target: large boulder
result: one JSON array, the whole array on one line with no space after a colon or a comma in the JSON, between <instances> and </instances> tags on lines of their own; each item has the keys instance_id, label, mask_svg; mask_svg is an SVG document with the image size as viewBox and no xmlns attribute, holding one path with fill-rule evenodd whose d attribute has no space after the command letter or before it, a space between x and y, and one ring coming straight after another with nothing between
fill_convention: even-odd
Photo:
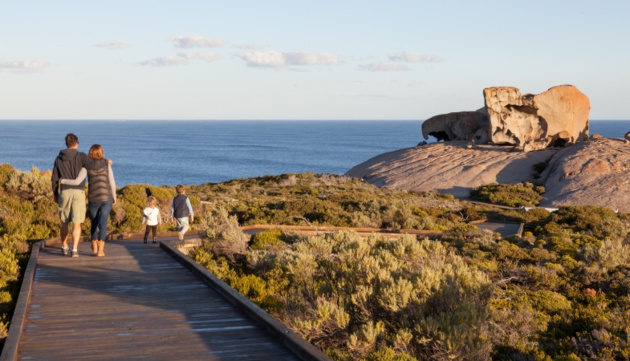
<instances>
[{"instance_id":1,"label":"large boulder","mask_svg":"<svg viewBox=\"0 0 630 361\"><path fill-rule=\"evenodd\" d=\"M558 146L569 144L588 139L589 127L588 115L590 110L589 98L572 85L563 85L553 87L542 93L535 95L530 94L522 95L516 87L490 87L483 90L485 106L477 111L453 112L432 117L423 122L422 131L424 140L431 136L444 141L458 140L473 141L477 144L515 145L524 151L539 150L551 145Z\"/></svg>"},{"instance_id":2,"label":"large boulder","mask_svg":"<svg viewBox=\"0 0 630 361\"><path fill-rule=\"evenodd\" d=\"M588 116L590 109L589 99L575 87L571 85L563 85L553 87L542 93L536 95L528 94L522 96L518 88L510 87L493 87L484 89L485 108L488 114L490 126L489 140L495 144L512 144L522 147L525 151L541 149L551 145L560 145L569 144L588 139L589 127Z\"/></svg>"},{"instance_id":3,"label":"large boulder","mask_svg":"<svg viewBox=\"0 0 630 361\"><path fill-rule=\"evenodd\" d=\"M432 136L439 140L474 140L478 144L485 144L488 140L489 124L488 115L483 108L477 111L472 111L454 112L435 116L428 119L422 123L422 132L425 140Z\"/></svg>"}]
</instances>

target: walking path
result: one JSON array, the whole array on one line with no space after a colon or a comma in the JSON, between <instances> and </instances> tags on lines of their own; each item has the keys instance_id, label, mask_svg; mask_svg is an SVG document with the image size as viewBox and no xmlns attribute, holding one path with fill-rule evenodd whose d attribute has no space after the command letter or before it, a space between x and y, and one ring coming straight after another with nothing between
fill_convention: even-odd
<instances>
[{"instance_id":1,"label":"walking path","mask_svg":"<svg viewBox=\"0 0 630 361\"><path fill-rule=\"evenodd\" d=\"M231 290L213 289L205 283L212 283L197 276L204 271L189 270L190 265L184 265L166 252L178 252L166 244L160 246L152 244L146 245L139 241L108 241L105 258L89 256L90 243L80 243L80 258L62 257L58 245L33 250L36 260L30 295L27 303L23 301L24 286L19 298L26 307L17 307L9 337L2 355L2 360L233 360L326 360L326 356L304 341L306 351L297 346L297 357L295 343L269 331L270 326L251 318L251 314L265 313L254 305L245 311L226 296ZM288 338L297 337L273 319L271 324ZM22 328L17 335L13 327ZM18 321L22 312L23 322ZM28 269L24 283L28 281ZM10 356L12 347L15 354Z\"/></svg>"}]
</instances>

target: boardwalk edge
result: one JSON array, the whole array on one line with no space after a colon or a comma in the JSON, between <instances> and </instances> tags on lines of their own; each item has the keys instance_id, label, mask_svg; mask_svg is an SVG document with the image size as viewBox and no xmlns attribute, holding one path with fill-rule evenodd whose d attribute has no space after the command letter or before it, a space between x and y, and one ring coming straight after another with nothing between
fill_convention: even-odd
<instances>
[{"instance_id":1,"label":"boardwalk edge","mask_svg":"<svg viewBox=\"0 0 630 361\"><path fill-rule=\"evenodd\" d=\"M251 301L221 280L205 268L201 266L175 248L169 241L160 241L160 247L191 271L198 277L224 297L231 303L244 312L257 323L271 333L296 355L299 358L306 361L331 361L331 359L324 353L298 335Z\"/></svg>"},{"instance_id":2,"label":"boardwalk edge","mask_svg":"<svg viewBox=\"0 0 630 361\"><path fill-rule=\"evenodd\" d=\"M18 297L9 328L8 335L5 341L4 346L0 355L0 361L13 361L17 360L18 352L18 347L24 326L27 308L30 301L37 262L42 245L47 241L40 241L33 244L27 266L23 276L22 282Z\"/></svg>"}]
</instances>

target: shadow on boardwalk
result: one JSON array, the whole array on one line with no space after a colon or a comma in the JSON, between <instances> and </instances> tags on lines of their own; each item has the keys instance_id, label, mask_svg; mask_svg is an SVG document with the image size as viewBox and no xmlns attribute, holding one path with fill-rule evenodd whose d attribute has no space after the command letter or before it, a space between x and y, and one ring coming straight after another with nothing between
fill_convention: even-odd
<instances>
[{"instance_id":1,"label":"shadow on boardwalk","mask_svg":"<svg viewBox=\"0 0 630 361\"><path fill-rule=\"evenodd\" d=\"M124 360L135 359L170 360L296 360L296 357L180 264L155 245L145 245L138 241L110 241L106 249L107 257L98 258L88 255L89 244L80 244L81 257L77 259L60 256L58 247L42 248L37 266L32 294L23 333L18 350L18 360Z\"/></svg>"}]
</instances>

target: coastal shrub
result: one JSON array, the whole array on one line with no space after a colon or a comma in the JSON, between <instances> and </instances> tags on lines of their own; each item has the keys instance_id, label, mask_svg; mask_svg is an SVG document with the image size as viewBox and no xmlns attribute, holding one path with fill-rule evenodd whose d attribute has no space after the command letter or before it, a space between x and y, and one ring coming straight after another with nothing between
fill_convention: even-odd
<instances>
[{"instance_id":1,"label":"coastal shrub","mask_svg":"<svg viewBox=\"0 0 630 361\"><path fill-rule=\"evenodd\" d=\"M12 165L4 163L5 164L0 164L0 184L3 188L5 186L8 180L10 175L14 172L15 168Z\"/></svg>"},{"instance_id":2,"label":"coastal shrub","mask_svg":"<svg viewBox=\"0 0 630 361\"><path fill-rule=\"evenodd\" d=\"M247 268L232 262L233 272L220 271L233 279L235 274L251 272L268 285L271 280L286 279L287 285L274 287L283 306L276 309L274 314L311 342L335 355L348 355L341 359L373 359L377 357L401 359L439 350L447 357L455 358L473 354L481 358L489 356L491 348L483 340L490 332L485 325L490 317L485 301L491 283L483 273L467 266L466 262L438 242L425 239L419 242L413 236L402 236L394 240L376 236L364 238L353 232L336 232L296 240L278 253L252 249L247 252ZM377 353L386 347L400 350L393 353ZM232 281L238 288L245 278L242 274L239 281ZM402 324L416 325L401 331ZM255 297L263 293L262 288L254 292Z\"/></svg>"},{"instance_id":3,"label":"coastal shrub","mask_svg":"<svg viewBox=\"0 0 630 361\"><path fill-rule=\"evenodd\" d=\"M538 205L542 198L541 194L545 192L544 187L535 185L531 183L526 182L517 184L504 184L492 183L473 189L470 194L472 199L480 201L514 207L529 206L534 206Z\"/></svg>"},{"instance_id":4,"label":"coastal shrub","mask_svg":"<svg viewBox=\"0 0 630 361\"><path fill-rule=\"evenodd\" d=\"M386 347L385 348L375 351L371 353L365 358L360 361L417 361L417 359L403 352L395 352L392 348Z\"/></svg>"},{"instance_id":5,"label":"coastal shrub","mask_svg":"<svg viewBox=\"0 0 630 361\"><path fill-rule=\"evenodd\" d=\"M226 210L222 208L211 209L204 211L200 216L200 235L204 241L214 253L232 260L239 254L244 254L249 241L249 236L242 231L235 216L230 216Z\"/></svg>"},{"instance_id":6,"label":"coastal shrub","mask_svg":"<svg viewBox=\"0 0 630 361\"><path fill-rule=\"evenodd\" d=\"M255 250L260 250L272 248L273 249L278 249L282 248L284 244L288 241L288 237L279 229L271 229L269 230L265 230L256 234L251 238L250 247Z\"/></svg>"},{"instance_id":7,"label":"coastal shrub","mask_svg":"<svg viewBox=\"0 0 630 361\"><path fill-rule=\"evenodd\" d=\"M515 212L507 217L523 217L527 231L522 238L502 240L490 232L482 232L458 223L439 241L420 241L404 237L395 241L382 239L376 236L360 239L348 231L296 240L279 251L247 250L247 266L232 262L229 267L245 274L251 272L267 282L271 279L284 279L288 284L279 288L277 300L281 303L273 314L337 360L363 359L392 354L381 350L389 349L422 360L458 359L467 360L512 360L517 359L548 360L578 357L582 359L625 359L630 353L627 332L630 322L629 307L630 274L625 257L627 217L597 210L591 215L573 210L554 216L545 210ZM343 209L376 209L391 222L401 203L391 203L386 206L348 201ZM413 217L426 219L440 213L433 209L414 205L409 208ZM461 268L443 260L449 252L457 257L469 272L451 272ZM494 211L479 207L484 216ZM496 214L509 214L502 210Z\"/></svg>"},{"instance_id":8,"label":"coastal shrub","mask_svg":"<svg viewBox=\"0 0 630 361\"><path fill-rule=\"evenodd\" d=\"M39 170L35 167L33 167L31 172L26 172L15 170L9 174L7 182L4 184L4 188L9 192L19 195L21 199L32 200L39 198L52 196L52 192L50 180L41 176Z\"/></svg>"},{"instance_id":9,"label":"coastal shrub","mask_svg":"<svg viewBox=\"0 0 630 361\"><path fill-rule=\"evenodd\" d=\"M471 205L435 192L417 193L378 188L355 179L333 175L299 174L233 180L228 182L186 187L198 217L204 243L189 254L200 264L263 307L336 360L519 360L625 360L630 358L630 318L629 215L595 207L563 207L553 214L541 209L525 212L486 205ZM26 172L21 176L9 165L0 165L0 336L5 334L19 286L18 280L32 242L59 234L56 207L48 193L50 186L46 172ZM364 237L350 231L281 240L261 241L263 247L247 247L248 236L241 233L238 221L252 223L307 224L307 220L317 225L408 227L447 231L438 239L418 239L410 235L393 239L375 235ZM116 213L112 215L112 230L137 230L148 187L158 198L163 215L169 215L170 201L175 193L173 188L130 184L119 191ZM467 224L474 219L507 220L525 222L525 235L502 240L499 235ZM45 187L19 188L17 177L36 185L38 173Z\"/></svg>"},{"instance_id":10,"label":"coastal shrub","mask_svg":"<svg viewBox=\"0 0 630 361\"><path fill-rule=\"evenodd\" d=\"M236 215L240 224L328 225L346 227L380 227L394 229L405 228L443 230L463 221L458 211L461 207L459 201L435 192L416 193L375 187L353 178L333 175L320 175L309 173L294 175L267 176L256 178L234 180L219 184L207 184L190 187L188 194L197 197L202 201L226 208L231 215ZM430 213L422 214L416 213L417 208L429 209Z\"/></svg>"},{"instance_id":11,"label":"coastal shrub","mask_svg":"<svg viewBox=\"0 0 630 361\"><path fill-rule=\"evenodd\" d=\"M618 215L612 210L608 208L592 206L570 206L568 207L561 207L551 215L551 221L560 225L564 228L569 229L573 232L578 232L596 237L600 239L609 236L619 237L627 234L630 229L627 222L623 222Z\"/></svg>"},{"instance_id":12,"label":"coastal shrub","mask_svg":"<svg viewBox=\"0 0 630 361\"><path fill-rule=\"evenodd\" d=\"M630 239L612 238L614 239L605 239L598 249L598 255L599 261L606 269L613 269L620 266L630 266Z\"/></svg>"}]
</instances>

